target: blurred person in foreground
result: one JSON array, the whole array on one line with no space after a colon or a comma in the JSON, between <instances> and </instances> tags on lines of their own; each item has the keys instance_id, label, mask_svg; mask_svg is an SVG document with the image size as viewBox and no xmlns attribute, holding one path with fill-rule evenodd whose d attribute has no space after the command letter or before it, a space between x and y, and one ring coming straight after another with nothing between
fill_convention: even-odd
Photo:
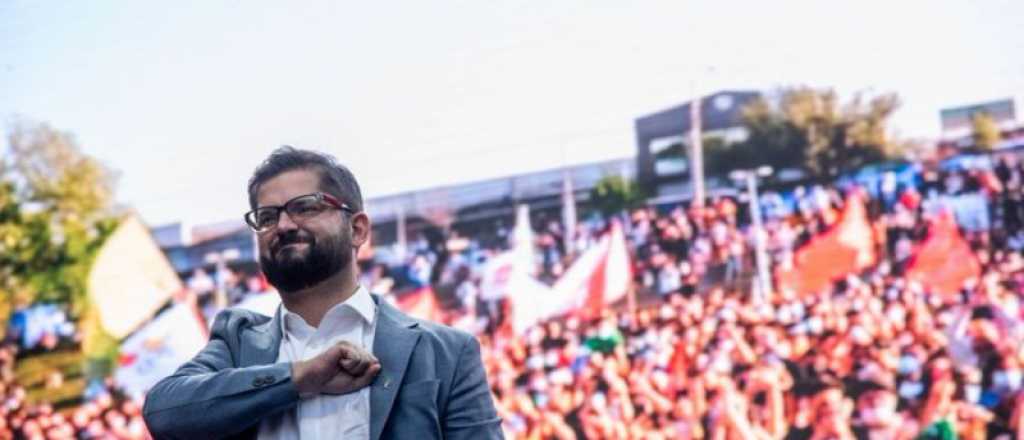
<instances>
[{"instance_id":1,"label":"blurred person in foreground","mask_svg":"<svg viewBox=\"0 0 1024 440\"><path fill-rule=\"evenodd\" d=\"M282 146L257 168L248 185L251 211L244 218L257 235L261 269L281 295L282 304L273 318L231 308L217 315L208 345L194 358L151 389L145 402L144 417L154 438L344 438L348 439L417 438L475 439L503 438L481 360L479 342L469 334L409 317L357 283L356 251L368 241L371 229L358 184L349 170L325 154Z\"/></svg>"}]
</instances>

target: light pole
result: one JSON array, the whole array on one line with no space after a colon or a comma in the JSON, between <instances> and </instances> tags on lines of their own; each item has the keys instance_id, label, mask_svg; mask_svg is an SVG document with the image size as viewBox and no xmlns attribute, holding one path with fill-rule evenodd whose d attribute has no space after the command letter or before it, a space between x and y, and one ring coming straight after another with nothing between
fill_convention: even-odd
<instances>
[{"instance_id":1,"label":"light pole","mask_svg":"<svg viewBox=\"0 0 1024 440\"><path fill-rule=\"evenodd\" d=\"M745 181L747 188L753 229L755 241L755 257L758 282L756 291L757 299L765 300L767 295L771 290L771 277L766 249L766 238L764 230L757 186L758 177L766 177L772 174L773 170L770 166L762 166L755 169L735 170L730 173L730 178L739 181Z\"/></svg>"},{"instance_id":2,"label":"light pole","mask_svg":"<svg viewBox=\"0 0 1024 440\"><path fill-rule=\"evenodd\" d=\"M689 122L690 129L688 134L690 142L690 165L691 183L693 191L693 202L696 207L704 207L706 193L705 189L704 172L703 147L702 143L703 137L702 104L704 97L701 91L707 87L708 79L712 74L716 73L716 66L708 65L702 68L703 72L698 73L697 76L704 76L698 85L698 78L694 77L690 82L692 99L690 103Z\"/></svg>"},{"instance_id":3,"label":"light pole","mask_svg":"<svg viewBox=\"0 0 1024 440\"><path fill-rule=\"evenodd\" d=\"M691 150L690 154L691 164L691 173L693 192L693 206L698 207L703 207L705 198L703 158L701 104L702 100L700 94L695 94L690 103L690 142Z\"/></svg>"}]
</instances>

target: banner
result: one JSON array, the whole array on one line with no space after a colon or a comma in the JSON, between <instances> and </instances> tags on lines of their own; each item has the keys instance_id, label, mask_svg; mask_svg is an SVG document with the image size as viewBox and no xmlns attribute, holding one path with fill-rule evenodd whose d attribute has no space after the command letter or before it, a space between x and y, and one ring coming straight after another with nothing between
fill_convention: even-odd
<instances>
[{"instance_id":1,"label":"banner","mask_svg":"<svg viewBox=\"0 0 1024 440\"><path fill-rule=\"evenodd\" d=\"M105 330L115 337L123 338L145 322L177 292L183 289L180 279L152 237L148 229L136 215L127 216L101 247L92 266L88 278L88 293L99 310L101 322Z\"/></svg>"},{"instance_id":2,"label":"banner","mask_svg":"<svg viewBox=\"0 0 1024 440\"><path fill-rule=\"evenodd\" d=\"M978 193L966 193L968 194L935 196L925 201L925 212L935 215L939 215L944 212L951 211L957 223L966 231L988 231L991 226L991 219L989 213L989 203L985 195Z\"/></svg>"}]
</instances>

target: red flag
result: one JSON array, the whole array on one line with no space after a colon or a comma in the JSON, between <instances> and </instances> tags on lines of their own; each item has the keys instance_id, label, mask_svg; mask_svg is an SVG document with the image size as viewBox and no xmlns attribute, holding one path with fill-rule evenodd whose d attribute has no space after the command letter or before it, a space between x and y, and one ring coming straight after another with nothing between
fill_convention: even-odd
<instances>
[{"instance_id":1,"label":"red flag","mask_svg":"<svg viewBox=\"0 0 1024 440\"><path fill-rule=\"evenodd\" d=\"M969 245L960 234L952 214L944 212L933 220L929 228L928 236L918 249L907 271L907 278L920 283L937 293L948 295L958 293L966 281L981 276L981 267Z\"/></svg>"},{"instance_id":2,"label":"red flag","mask_svg":"<svg viewBox=\"0 0 1024 440\"><path fill-rule=\"evenodd\" d=\"M611 232L602 239L599 244L583 253L557 282L553 288L555 301L559 302L553 310L545 311L544 315L551 316L567 313L576 313L586 319L599 317L606 305L614 303L626 296L633 280L630 259L621 226L618 222L613 222Z\"/></svg>"},{"instance_id":3,"label":"red flag","mask_svg":"<svg viewBox=\"0 0 1024 440\"><path fill-rule=\"evenodd\" d=\"M677 390L685 389L688 376L688 369L690 358L686 351L687 341L681 339L673 346L673 352L668 365L668 371L671 376L674 385Z\"/></svg>"},{"instance_id":4,"label":"red flag","mask_svg":"<svg viewBox=\"0 0 1024 440\"><path fill-rule=\"evenodd\" d=\"M398 308L409 315L420 319L438 322L442 322L442 312L435 295L434 291L429 287L423 287L413 292L407 293L397 301Z\"/></svg>"},{"instance_id":5,"label":"red flag","mask_svg":"<svg viewBox=\"0 0 1024 440\"><path fill-rule=\"evenodd\" d=\"M862 196L858 194L852 194L848 199L839 219L831 229L813 238L807 245L796 251L792 268L788 270L776 269L776 276L780 289L791 289L800 294L818 293L829 288L834 280L842 278L874 264L875 260L873 231L867 217Z\"/></svg>"}]
</instances>

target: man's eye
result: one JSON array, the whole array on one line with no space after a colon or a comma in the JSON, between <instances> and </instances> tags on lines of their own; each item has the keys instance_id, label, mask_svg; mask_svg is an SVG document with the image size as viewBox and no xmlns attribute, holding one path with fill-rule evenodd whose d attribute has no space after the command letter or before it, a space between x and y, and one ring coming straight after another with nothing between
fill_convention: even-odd
<instances>
[{"instance_id":1,"label":"man's eye","mask_svg":"<svg viewBox=\"0 0 1024 440\"><path fill-rule=\"evenodd\" d=\"M312 202L307 203L300 203L293 206L290 211L299 214L312 214L316 213L320 211L320 207L318 203Z\"/></svg>"},{"instance_id":2,"label":"man's eye","mask_svg":"<svg viewBox=\"0 0 1024 440\"><path fill-rule=\"evenodd\" d=\"M277 222L275 212L267 211L262 211L257 214L257 224L260 226L268 226Z\"/></svg>"}]
</instances>

